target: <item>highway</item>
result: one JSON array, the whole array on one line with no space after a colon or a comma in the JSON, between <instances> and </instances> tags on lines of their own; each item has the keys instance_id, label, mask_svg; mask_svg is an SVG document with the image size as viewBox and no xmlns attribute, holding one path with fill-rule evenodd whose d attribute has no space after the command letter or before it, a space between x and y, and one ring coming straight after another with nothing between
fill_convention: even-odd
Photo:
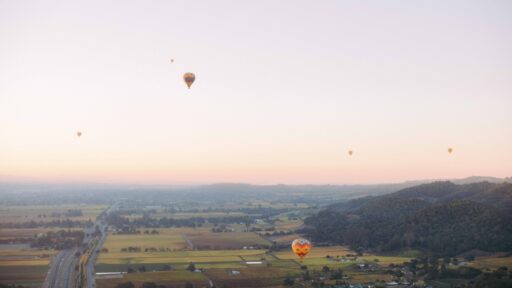
<instances>
[{"instance_id":1,"label":"highway","mask_svg":"<svg viewBox=\"0 0 512 288\"><path fill-rule=\"evenodd\" d=\"M105 230L108 225L103 217L107 215L111 212L117 210L117 204L114 204L104 211L101 216L97 218L95 224L92 228L94 232L96 226L98 226L101 233L93 251L91 254L85 267L86 276L86 280L85 287L88 288L95 288L94 267L95 262L98 255L98 251L102 249L101 248L106 238L107 234ZM93 241L93 239L89 239L88 241Z\"/></svg>"},{"instance_id":2,"label":"highway","mask_svg":"<svg viewBox=\"0 0 512 288\"><path fill-rule=\"evenodd\" d=\"M62 250L52 259L48 273L42 288L80 288L78 281L79 276L76 268L79 264L79 258L74 255L78 252L84 253L84 247L89 247L90 245L94 245L85 265L85 283L81 286L89 288L95 288L94 270L94 266L97 256L97 251L101 249L107 233L104 231L107 225L103 217L115 209L118 207L114 204L104 211L96 220L93 226L84 228L84 232L85 236L83 242L82 247L78 247L71 249ZM102 233L98 236L91 235L95 232L97 226Z\"/></svg>"},{"instance_id":3,"label":"highway","mask_svg":"<svg viewBox=\"0 0 512 288\"><path fill-rule=\"evenodd\" d=\"M45 282L42 287L45 288L72 288L76 287L76 277L77 277L75 269L78 259L74 254L80 250L77 247L72 249L67 249L60 252L55 256L51 262L51 266L49 271Z\"/></svg>"}]
</instances>

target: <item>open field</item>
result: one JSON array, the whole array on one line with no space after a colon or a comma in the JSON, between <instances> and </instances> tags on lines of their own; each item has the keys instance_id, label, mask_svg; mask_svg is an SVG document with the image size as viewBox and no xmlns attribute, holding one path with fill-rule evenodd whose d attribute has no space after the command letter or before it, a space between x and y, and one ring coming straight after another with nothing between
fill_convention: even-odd
<instances>
[{"instance_id":1,"label":"open field","mask_svg":"<svg viewBox=\"0 0 512 288\"><path fill-rule=\"evenodd\" d=\"M474 261L469 262L469 266L476 267L474 268L485 270L485 269L496 270L499 268L504 266L509 268L510 270L512 267L512 256L504 257L499 257L502 255L498 254L494 254L496 255L488 256L476 257Z\"/></svg>"},{"instance_id":2,"label":"open field","mask_svg":"<svg viewBox=\"0 0 512 288\"><path fill-rule=\"evenodd\" d=\"M144 252L146 248L162 248L166 251L171 250L183 250L187 248L191 248L188 242L196 249L216 249L220 250L229 249L240 249L245 246L266 245L271 245L271 243L255 233L251 232L236 232L214 233L208 228L162 228L157 230L160 234L109 234L103 247L108 249L111 252L120 252L122 248L132 247L140 247ZM140 229L142 231L147 229Z\"/></svg>"},{"instance_id":3,"label":"open field","mask_svg":"<svg viewBox=\"0 0 512 288\"><path fill-rule=\"evenodd\" d=\"M251 267L235 270L240 274L233 274L231 269L209 269L205 272L212 281L216 284L220 284L219 286L225 285L227 287L281 287L283 280L286 276L292 276L299 275L300 271L297 269L291 269L275 267Z\"/></svg>"},{"instance_id":4,"label":"open field","mask_svg":"<svg viewBox=\"0 0 512 288\"><path fill-rule=\"evenodd\" d=\"M48 269L48 265L29 265L17 266L7 265L5 266L0 266L0 283L5 283L7 284L14 283L18 285L22 285L28 287L40 287L44 281Z\"/></svg>"},{"instance_id":5,"label":"open field","mask_svg":"<svg viewBox=\"0 0 512 288\"><path fill-rule=\"evenodd\" d=\"M403 263L411 260L412 258L407 257L395 256L388 256L372 255L366 254L358 257L358 260L362 262L373 262L379 265L384 266L388 266L391 264L403 264Z\"/></svg>"},{"instance_id":6,"label":"open field","mask_svg":"<svg viewBox=\"0 0 512 288\"><path fill-rule=\"evenodd\" d=\"M273 236L267 237L278 244L287 244L291 245L292 241L296 239L301 238L301 236L297 234L289 234L291 235Z\"/></svg>"},{"instance_id":7,"label":"open field","mask_svg":"<svg viewBox=\"0 0 512 288\"><path fill-rule=\"evenodd\" d=\"M291 269L275 267L236 267L232 268L212 267L203 267L204 273L195 273L182 270L177 270L162 272L152 272L129 274L124 274L122 279L97 279L97 287L111 288L120 283L130 281L136 285L136 287L144 282L153 282L166 285L177 285L171 287L182 287L187 281L192 283L197 287L206 287L209 278L219 287L227 286L225 287L281 287L282 279L289 275L297 275L301 272L297 269Z\"/></svg>"},{"instance_id":8,"label":"open field","mask_svg":"<svg viewBox=\"0 0 512 288\"><path fill-rule=\"evenodd\" d=\"M50 261L51 257L58 252L54 250L28 249L6 249L2 248L0 251L0 267L13 266L31 266L48 265Z\"/></svg>"},{"instance_id":9,"label":"open field","mask_svg":"<svg viewBox=\"0 0 512 288\"><path fill-rule=\"evenodd\" d=\"M187 238L193 243L195 248L202 249L239 249L245 246L265 245L269 246L273 243L271 243L255 233L249 232L235 232L217 233L213 233L208 230L204 231L199 231L186 233Z\"/></svg>"},{"instance_id":10,"label":"open field","mask_svg":"<svg viewBox=\"0 0 512 288\"><path fill-rule=\"evenodd\" d=\"M215 283L220 283L229 287L279 287L286 276L296 277L302 273L300 266L305 265L311 270L320 270L324 265L333 268L342 268L351 277L351 282L357 282L375 280L390 281L390 276L382 274L371 274L354 271L354 264L372 262L376 259L379 265L387 266L392 263L402 263L410 258L401 257L366 255L344 262L326 258L327 254L334 257L355 253L343 245L333 247L315 247L302 264L290 250L279 251L274 254L267 254L265 250L210 250L180 251L145 253L101 253L96 266L97 271L102 272L127 271L128 267L135 269L144 265L148 271L161 270L164 264L170 265L174 271L184 271L186 266L191 262L195 264L197 269L204 269L204 274ZM101 279L102 287L112 287L122 279ZM139 273L141 278L146 280L153 279L154 273ZM248 265L244 261L262 261L262 264ZM169 283L170 278L156 283ZM125 276L124 282L132 276Z\"/></svg>"},{"instance_id":11,"label":"open field","mask_svg":"<svg viewBox=\"0 0 512 288\"><path fill-rule=\"evenodd\" d=\"M411 259L406 257L386 256L379 256L366 254L362 256L354 257L347 257L345 261L336 261L338 256L341 257L351 254L354 256L355 252L344 246L332 246L330 247L314 247L311 251L305 258L302 263L302 264L314 269L325 266L333 268L342 268L359 263L363 263L374 262L382 266L387 266L391 264L400 264ZM282 250L275 253L275 256L280 259L287 259L299 262L298 258L290 251L286 250ZM326 257L331 255L331 259Z\"/></svg>"},{"instance_id":12,"label":"open field","mask_svg":"<svg viewBox=\"0 0 512 288\"><path fill-rule=\"evenodd\" d=\"M202 218L214 218L235 217L239 217L246 216L246 214L239 212L178 212L174 213L166 212L158 212L151 215L152 218L159 219L166 217L167 218L179 219ZM124 216L125 218L132 219L142 218L144 216L141 214L134 214L136 213L130 215Z\"/></svg>"},{"instance_id":13,"label":"open field","mask_svg":"<svg viewBox=\"0 0 512 288\"><path fill-rule=\"evenodd\" d=\"M299 228L303 225L303 221L301 220L291 220L286 219L286 220L275 221L275 229L278 231L291 231Z\"/></svg>"},{"instance_id":14,"label":"open field","mask_svg":"<svg viewBox=\"0 0 512 288\"><path fill-rule=\"evenodd\" d=\"M0 239L26 238L30 238L34 236L34 235L41 234L49 232L54 232L62 230L68 230L68 228L65 228L56 227L52 228L0 228ZM80 230L82 229L72 228L69 230Z\"/></svg>"},{"instance_id":15,"label":"open field","mask_svg":"<svg viewBox=\"0 0 512 288\"><path fill-rule=\"evenodd\" d=\"M58 251L52 250L26 249L16 249L16 245L3 245L0 251L0 283L21 285L29 287L40 287L45 279L48 270L51 257L55 255Z\"/></svg>"},{"instance_id":16,"label":"open field","mask_svg":"<svg viewBox=\"0 0 512 288\"><path fill-rule=\"evenodd\" d=\"M382 280L387 282L392 280L392 276L390 274L376 273L372 274L366 273L351 272L347 274L351 275L350 276L350 278L349 282L352 283L366 283L375 281Z\"/></svg>"},{"instance_id":17,"label":"open field","mask_svg":"<svg viewBox=\"0 0 512 288\"><path fill-rule=\"evenodd\" d=\"M124 274L122 278L104 279L96 279L96 287L101 288L105 288L116 287L117 284L130 281L137 287L141 286L143 282L154 282L160 284L171 286L172 285L183 285L183 283L190 282L196 287L206 287L208 280L202 273L197 273L186 271L167 271L163 272L152 272L128 274Z\"/></svg>"},{"instance_id":18,"label":"open field","mask_svg":"<svg viewBox=\"0 0 512 288\"><path fill-rule=\"evenodd\" d=\"M182 250L187 247L187 243L183 237L182 234L189 230L185 228L168 228L164 229L157 229L159 234L109 234L102 248L107 248L111 252L120 252L122 248L126 248L131 246L136 247L140 247L143 251L147 248L154 248L158 249L161 248L173 250ZM140 230L146 230L145 228ZM153 229L147 229L151 231Z\"/></svg>"},{"instance_id":19,"label":"open field","mask_svg":"<svg viewBox=\"0 0 512 288\"><path fill-rule=\"evenodd\" d=\"M222 263L231 262L238 263L242 261L241 257L260 255L264 255L265 250L202 250L197 251L177 251L169 252L141 253L117 252L119 253L100 253L97 264L140 264L157 263L180 264L186 264L193 262L197 264L206 263Z\"/></svg>"},{"instance_id":20,"label":"open field","mask_svg":"<svg viewBox=\"0 0 512 288\"><path fill-rule=\"evenodd\" d=\"M4 228L0 229L0 240L6 243L17 241L15 244L4 244L0 245L0 283L14 284L29 287L41 287L48 271L51 258L58 252L54 250L31 249L26 239L32 238L37 235L53 231L68 230L82 230L78 228L69 229L58 227L38 228L22 228L18 229ZM44 222L61 221L69 219L75 221L86 222L84 221L93 220L101 213L106 206L86 205L28 205L24 206L0 206L0 224L11 223ZM66 211L79 209L83 215L74 217L66 216Z\"/></svg>"},{"instance_id":21,"label":"open field","mask_svg":"<svg viewBox=\"0 0 512 288\"><path fill-rule=\"evenodd\" d=\"M0 206L0 223L18 223L34 221L39 222L49 222L59 220L70 219L76 221L86 221L90 219L93 220L107 207L103 205L27 205L25 206ZM80 209L83 214L82 216L68 217L64 215L65 212L72 209Z\"/></svg>"}]
</instances>

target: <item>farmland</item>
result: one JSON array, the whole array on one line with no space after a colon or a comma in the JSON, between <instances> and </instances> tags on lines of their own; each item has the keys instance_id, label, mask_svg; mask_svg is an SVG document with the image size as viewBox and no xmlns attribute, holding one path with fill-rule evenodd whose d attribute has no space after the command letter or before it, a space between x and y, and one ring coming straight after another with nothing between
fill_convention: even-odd
<instances>
[{"instance_id":1,"label":"farmland","mask_svg":"<svg viewBox=\"0 0 512 288\"><path fill-rule=\"evenodd\" d=\"M0 283L14 283L28 287L40 287L45 279L48 269L48 265L22 265L18 266L2 265L0 268Z\"/></svg>"},{"instance_id":2,"label":"farmland","mask_svg":"<svg viewBox=\"0 0 512 288\"><path fill-rule=\"evenodd\" d=\"M304 264L312 271L318 271L327 267L331 269L343 268L353 281L360 281L366 274L351 267L357 264L377 262L386 267L390 264L402 263L411 259L406 257L384 256L369 255L355 256L355 252L344 246L316 247L301 264L296 256L288 249L271 252L264 249L232 249L241 246L250 247L251 243L265 244L269 243L254 232L236 232L214 233L207 228L202 228L183 228L155 229L159 234L137 234L123 235L109 234L103 248L109 251L100 253L96 266L96 272L125 272L132 268L139 273L123 274L122 278L98 279L98 287L113 287L119 283L130 281L134 283L139 283L143 280L169 285L177 284L183 275L194 275L193 280L198 284L205 279L231 287L279 287L285 277L298 277L304 272L301 268ZM368 279L379 280L388 280L392 276L375 273ZM120 252L126 246L136 246L142 249L137 252ZM195 267L201 271L191 274L185 270L193 262ZM192 250L184 239L188 240L196 248ZM196 243L211 243L206 248ZM163 269L170 269L171 273L165 274ZM150 252L145 249L155 248L158 250ZM143 268L145 272L139 272Z\"/></svg>"},{"instance_id":3,"label":"farmland","mask_svg":"<svg viewBox=\"0 0 512 288\"><path fill-rule=\"evenodd\" d=\"M512 267L512 256L509 255L507 256L502 253L497 253L488 256L476 257L474 261L470 262L469 263L470 266L480 269L486 269L495 270L499 268L500 267Z\"/></svg>"},{"instance_id":4,"label":"farmland","mask_svg":"<svg viewBox=\"0 0 512 288\"><path fill-rule=\"evenodd\" d=\"M104 210L107 206L99 205L25 205L21 206L0 206L0 224L5 223L21 223L34 221L37 222L49 222L59 220L71 219L75 221L80 221L82 222L95 219L96 216ZM66 212L79 209L82 212L80 216L66 216Z\"/></svg>"},{"instance_id":5,"label":"farmland","mask_svg":"<svg viewBox=\"0 0 512 288\"><path fill-rule=\"evenodd\" d=\"M133 197L117 202L112 212L103 214L101 230L106 236L101 246L95 247L98 256L93 266L96 273L117 272L122 274L96 275L96 287L113 288L122 283L131 282L138 288L148 282L175 287L182 287L188 282L195 287L204 287L212 283L219 287L281 287L295 282L295 286L310 287L323 283L328 285L337 283L383 285L389 281L405 282L418 280L412 271L423 278L434 259L439 268L444 258L429 259L427 252L413 247L396 251L387 251L383 254L356 246L349 247L332 243L315 243L309 254L301 261L290 251L290 244L293 240L304 236L304 230L310 228L304 224L305 219L320 209L314 205L284 200L267 201L260 199L242 200L230 198L215 202L197 200L168 202ZM38 287L43 282L51 260L61 248L49 246L41 249L31 248L40 242L53 244L61 236L83 231L83 227L100 214L105 205L95 204L68 204L2 206L1 215L9 216L0 222L0 283L19 284L30 287ZM499 253L483 252L472 259L463 254L449 258L446 263L447 270L454 271L474 267L480 271L495 271L504 266L512 267L512 257L505 252ZM433 279L426 284L443 285L453 280ZM90 225L86 233L90 236L96 229ZM52 238L47 235L59 235Z\"/></svg>"},{"instance_id":6,"label":"farmland","mask_svg":"<svg viewBox=\"0 0 512 288\"><path fill-rule=\"evenodd\" d=\"M182 233L188 229L158 229L159 235L145 234L132 234L128 235L122 234L109 234L106 242L104 243L103 248L109 249L109 253L120 252L122 247L135 246L140 246L143 250L147 248L163 248L166 250L180 250L186 248L187 244L182 235Z\"/></svg>"},{"instance_id":7,"label":"farmland","mask_svg":"<svg viewBox=\"0 0 512 288\"><path fill-rule=\"evenodd\" d=\"M0 246L0 283L16 283L30 287L40 287L46 276L51 257L55 255L57 251L51 250L46 250L32 249L18 245L5 244Z\"/></svg>"},{"instance_id":8,"label":"farmland","mask_svg":"<svg viewBox=\"0 0 512 288\"><path fill-rule=\"evenodd\" d=\"M102 210L106 206L96 205L33 205L11 206L1 205L0 210L0 283L5 283L21 285L28 287L40 287L45 279L49 268L50 261L59 251L43 247L39 248L31 248L31 244L36 244L36 239L40 239L49 233L56 233L60 231L81 231L82 227L56 227L51 225L66 220L70 220L82 223L95 218Z\"/></svg>"},{"instance_id":9,"label":"farmland","mask_svg":"<svg viewBox=\"0 0 512 288\"><path fill-rule=\"evenodd\" d=\"M195 286L200 287L205 287L208 283L208 278L203 275L204 274L185 271L168 271L164 272L152 272L142 273L126 274L123 278L105 279L96 279L96 287L101 288L107 288L114 287L118 284L130 281L136 285L136 287L140 287L144 282L153 282L161 284L170 286L175 285L182 285L187 282L191 283Z\"/></svg>"},{"instance_id":10,"label":"farmland","mask_svg":"<svg viewBox=\"0 0 512 288\"><path fill-rule=\"evenodd\" d=\"M266 240L254 233L250 232L238 232L216 233L212 233L208 231L202 230L197 231L192 231L185 234L188 239L193 243L195 248L202 249L239 249L244 247L253 246L267 246L271 244Z\"/></svg>"}]
</instances>

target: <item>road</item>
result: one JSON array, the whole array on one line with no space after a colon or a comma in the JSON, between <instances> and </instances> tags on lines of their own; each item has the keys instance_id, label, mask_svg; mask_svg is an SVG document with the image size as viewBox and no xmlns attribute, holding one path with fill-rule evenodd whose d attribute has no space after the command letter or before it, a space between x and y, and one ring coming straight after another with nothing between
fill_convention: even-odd
<instances>
[{"instance_id":1,"label":"road","mask_svg":"<svg viewBox=\"0 0 512 288\"><path fill-rule=\"evenodd\" d=\"M42 288L77 288L77 282L78 272L74 269L77 267L79 258L74 255L83 249L79 247L71 249L67 249L59 252L53 259L50 264L50 268ZM90 288L95 288L94 271L94 265L96 261L97 255L96 251L101 249L107 233L104 231L107 225L103 217L97 217L94 225L84 228L84 232L85 236L83 242L83 247L87 247L98 237L92 236L97 226L101 232L99 239L94 248L90 258L86 265L86 272L85 287ZM105 215L118 208L117 207L116 203L101 213Z\"/></svg>"},{"instance_id":2,"label":"road","mask_svg":"<svg viewBox=\"0 0 512 288\"><path fill-rule=\"evenodd\" d=\"M45 288L72 288L76 287L76 274L75 267L77 264L78 259L74 254L80 250L77 247L72 249L67 249L60 252L54 257L51 263L51 267L49 271L45 282L42 287Z\"/></svg>"},{"instance_id":3,"label":"road","mask_svg":"<svg viewBox=\"0 0 512 288\"><path fill-rule=\"evenodd\" d=\"M88 231L91 235L95 230L97 226L101 232L101 234L86 265L86 283L85 288L95 288L94 267L98 254L98 252L102 247L107 235L105 229L108 225L104 219L103 215L107 215L111 212L117 210L117 204L115 204L106 209L102 214L102 216L98 217L93 227L91 227L92 231ZM85 239L85 243L89 243L89 241L93 241L93 239Z\"/></svg>"}]
</instances>

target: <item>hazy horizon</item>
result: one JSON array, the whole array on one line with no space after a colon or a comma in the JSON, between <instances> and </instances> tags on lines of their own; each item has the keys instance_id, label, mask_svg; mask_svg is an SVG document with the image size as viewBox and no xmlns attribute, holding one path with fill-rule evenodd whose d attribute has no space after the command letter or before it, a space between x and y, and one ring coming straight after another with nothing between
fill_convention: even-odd
<instances>
[{"instance_id":1,"label":"hazy horizon","mask_svg":"<svg viewBox=\"0 0 512 288\"><path fill-rule=\"evenodd\" d=\"M149 4L135 1L89 1L85 2L37 1L0 1L0 155L0 175L41 179L52 182L82 182L132 184L214 183L291 184L348 184L391 183L422 179L450 179L478 175L510 178L512 170L512 52L512 1L359 2L337 1L312 2L304 1L263 1L242 3L235 1L153 1ZM188 90L180 77L184 72L195 72L198 80Z\"/></svg>"},{"instance_id":2,"label":"hazy horizon","mask_svg":"<svg viewBox=\"0 0 512 288\"><path fill-rule=\"evenodd\" d=\"M195 187L217 185L238 185L261 186L277 186L281 185L288 186L370 186L389 185L411 183L426 183L440 181L450 181L455 182L468 180L471 183L490 180L497 181L512 182L512 176L507 177L479 176L474 175L460 178L443 178L421 179L408 179L400 181L390 182L384 182L352 183L348 182L344 183L338 183L334 182L330 183L285 183L281 182L267 183L235 182L179 182L169 183L171 182L155 183L125 182L96 182L90 181L86 182L82 181L58 181L40 178L17 177L10 175L0 175L0 184L27 185L48 185L57 187L62 186L77 187L96 186L94 185L113 187Z\"/></svg>"}]
</instances>

